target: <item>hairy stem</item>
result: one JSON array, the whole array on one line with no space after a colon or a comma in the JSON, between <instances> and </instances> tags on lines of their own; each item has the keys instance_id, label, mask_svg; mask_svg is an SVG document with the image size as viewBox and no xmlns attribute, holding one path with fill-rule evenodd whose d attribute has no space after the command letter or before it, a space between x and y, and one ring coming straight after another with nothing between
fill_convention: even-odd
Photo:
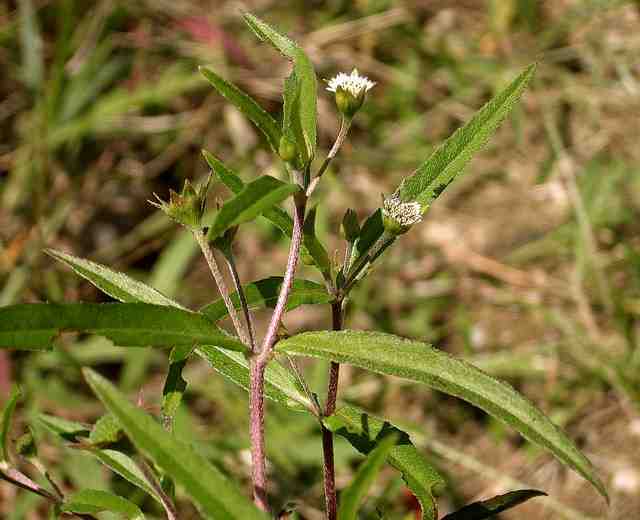
<instances>
[{"instance_id":1,"label":"hairy stem","mask_svg":"<svg viewBox=\"0 0 640 520\"><path fill-rule=\"evenodd\" d=\"M265 511L269 510L266 488L266 467L264 429L264 373L277 337L278 328L285 311L287 302L293 282L298 262L303 235L304 218L306 206L306 197L304 193L294 196L295 203L292 234L288 260L284 277L276 305L260 350L250 360L250 428L253 492L255 505Z\"/></svg>"},{"instance_id":2,"label":"hairy stem","mask_svg":"<svg viewBox=\"0 0 640 520\"><path fill-rule=\"evenodd\" d=\"M316 188L322 176L325 172L331 162L338 152L343 143L346 138L351 125L351 119L343 116L338 134L334 143L307 190L307 196L310 196Z\"/></svg>"},{"instance_id":3,"label":"hairy stem","mask_svg":"<svg viewBox=\"0 0 640 520\"><path fill-rule=\"evenodd\" d=\"M249 338L241 322L234 306L230 298L228 289L218 266L212 250L209 245L203 232L200 229L192 231L194 237L200 248L212 274L232 321L237 334L241 340L246 345L250 345Z\"/></svg>"},{"instance_id":4,"label":"hairy stem","mask_svg":"<svg viewBox=\"0 0 640 520\"><path fill-rule=\"evenodd\" d=\"M323 466L326 515L328 520L337 520L337 497L335 481L335 468L334 457L333 434L322 425ZM337 398L340 364L332 361L329 370L329 379L327 397L324 414L326 416L331 416L335 411ZM343 320L342 301L337 301L332 304L332 330L342 330L343 324Z\"/></svg>"}]
</instances>

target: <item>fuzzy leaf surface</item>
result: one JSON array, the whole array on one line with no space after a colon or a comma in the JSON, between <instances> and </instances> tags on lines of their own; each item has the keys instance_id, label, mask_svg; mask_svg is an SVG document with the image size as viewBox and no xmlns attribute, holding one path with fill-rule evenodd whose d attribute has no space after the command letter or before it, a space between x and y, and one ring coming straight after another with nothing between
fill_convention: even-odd
<instances>
[{"instance_id":1,"label":"fuzzy leaf surface","mask_svg":"<svg viewBox=\"0 0 640 520\"><path fill-rule=\"evenodd\" d=\"M607 494L591 463L580 451L566 434L556 426L537 408L509 385L492 377L469 364L421 342L407 340L390 334L359 331L326 331L304 333L280 341L276 346L277 351L326 359L336 362L351 364L377 373L395 376L418 382L445 393L465 400L518 431L528 440L547 449L562 462L576 471L591 483L606 498Z\"/></svg>"},{"instance_id":2,"label":"fuzzy leaf surface","mask_svg":"<svg viewBox=\"0 0 640 520\"><path fill-rule=\"evenodd\" d=\"M243 290L250 310L265 308L273 308L277 301L283 277L274 276L243 285ZM304 304L326 304L331 302L333 298L322 285L312 281L297 279L293 283L287 304L286 310L290 311ZM228 312L222 299L218 299L202 308L200 312L212 321L215 322L227 316ZM240 302L237 291L230 295L236 309L240 309Z\"/></svg>"},{"instance_id":3,"label":"fuzzy leaf surface","mask_svg":"<svg viewBox=\"0 0 640 520\"><path fill-rule=\"evenodd\" d=\"M265 396L269 399L289 408L295 411L307 411L312 410L312 405L292 373L276 361L271 361L267 366L265 373ZM210 363L212 368L239 386L248 391L250 386L249 375L249 364L245 356L239 353L230 351L207 345L196 348L196 353Z\"/></svg>"},{"instance_id":4,"label":"fuzzy leaf surface","mask_svg":"<svg viewBox=\"0 0 640 520\"><path fill-rule=\"evenodd\" d=\"M403 201L416 201L421 204L423 212L427 210L431 204L457 175L461 173L474 154L484 146L520 98L532 77L535 71L536 65L532 64L520 74L503 90L480 109L467 124L457 130L435 150L429 158L409 177L404 179L399 188L400 196Z\"/></svg>"},{"instance_id":5,"label":"fuzzy leaf surface","mask_svg":"<svg viewBox=\"0 0 640 520\"><path fill-rule=\"evenodd\" d=\"M281 136L281 131L278 124L274 118L269 114L251 97L235 85L225 80L210 69L201 66L199 69L201 73L214 88L257 126L265 136L271 148L277 153Z\"/></svg>"},{"instance_id":6,"label":"fuzzy leaf surface","mask_svg":"<svg viewBox=\"0 0 640 520\"><path fill-rule=\"evenodd\" d=\"M188 444L179 440L162 428L155 419L134 405L113 385L109 381L90 369L84 369L85 378L95 393L109 411L119 419L128 436L137 449L152 460L192 497L206 517L214 519L265 520L269 517L257 509L241 492L237 487Z\"/></svg>"},{"instance_id":7,"label":"fuzzy leaf surface","mask_svg":"<svg viewBox=\"0 0 640 520\"><path fill-rule=\"evenodd\" d=\"M366 454L370 453L380 441L391 435L395 436L395 444L388 454L386 459L389 464L401 473L403 479L409 488L421 504L422 520L435 520L437 516L437 503L434 497L434 490L445 485L445 481L438 472L421 454L412 443L408 434L387 421L377 418L353 406L342 406L333 415L323 420L324 425L332 432L343 437L356 449L361 453Z\"/></svg>"},{"instance_id":8,"label":"fuzzy leaf surface","mask_svg":"<svg viewBox=\"0 0 640 520\"><path fill-rule=\"evenodd\" d=\"M298 92L296 105L292 117L299 119L294 125L299 125L303 135L306 148L306 156L310 159L314 157L316 149L317 133L316 125L317 113L317 80L314 68L310 60L300 46L265 22L248 13L244 13L244 19L260 40L269 42L281 53L293 63Z\"/></svg>"},{"instance_id":9,"label":"fuzzy leaf surface","mask_svg":"<svg viewBox=\"0 0 640 520\"><path fill-rule=\"evenodd\" d=\"M13 305L0 308L0 348L31 349L49 350L56 335L67 331L84 332L106 337L119 346L134 346L138 347L207 344L213 344L225 348L244 351L246 347L238 340L218 328L203 315L172 307L142 303L71 303L67 304L47 303Z\"/></svg>"},{"instance_id":10,"label":"fuzzy leaf surface","mask_svg":"<svg viewBox=\"0 0 640 520\"><path fill-rule=\"evenodd\" d=\"M106 294L117 300L124 302L138 302L176 307L184 309L180 304L153 288L123 273L115 271L103 265L56 250L48 249L47 254L69 266L75 273L84 278Z\"/></svg>"},{"instance_id":11,"label":"fuzzy leaf surface","mask_svg":"<svg viewBox=\"0 0 640 520\"><path fill-rule=\"evenodd\" d=\"M225 202L217 214L208 234L209 239L213 240L222 235L228 228L250 221L284 200L300 189L297 185L283 182L273 177L265 175L245 185L243 189L234 197Z\"/></svg>"},{"instance_id":12,"label":"fuzzy leaf surface","mask_svg":"<svg viewBox=\"0 0 640 520\"><path fill-rule=\"evenodd\" d=\"M106 491L91 489L84 489L74 494L70 497L66 499L61 508L65 512L85 514L97 514L105 511L119 514L130 520L143 520L145 516L137 505L127 499Z\"/></svg>"},{"instance_id":13,"label":"fuzzy leaf surface","mask_svg":"<svg viewBox=\"0 0 640 520\"><path fill-rule=\"evenodd\" d=\"M484 501L479 501L465 506L459 510L445 516L442 520L484 520L489 519L502 512L517 506L533 498L541 496L546 496L546 493L538 490L527 489L509 492Z\"/></svg>"}]
</instances>

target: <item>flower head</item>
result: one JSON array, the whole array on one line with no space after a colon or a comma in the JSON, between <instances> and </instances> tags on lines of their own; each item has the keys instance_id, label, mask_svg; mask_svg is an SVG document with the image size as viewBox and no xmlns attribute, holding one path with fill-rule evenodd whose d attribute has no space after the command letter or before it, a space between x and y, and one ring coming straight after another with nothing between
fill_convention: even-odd
<instances>
[{"instance_id":1,"label":"flower head","mask_svg":"<svg viewBox=\"0 0 640 520\"><path fill-rule=\"evenodd\" d=\"M200 226L200 221L204 213L206 204L206 198L212 176L210 175L207 182L197 189L186 178L181 194L170 189L170 197L168 202L164 201L154 193L158 202L152 201L147 201L164 212L172 219L185 226L192 228L196 228Z\"/></svg>"},{"instance_id":2,"label":"flower head","mask_svg":"<svg viewBox=\"0 0 640 520\"><path fill-rule=\"evenodd\" d=\"M358 71L354 68L351 74L341 73L329 80L327 90L335 93L336 104L341 113L350 118L353 117L362 105L364 101L366 93L375 86L375 82L370 81L367 77L359 75Z\"/></svg>"},{"instance_id":3,"label":"flower head","mask_svg":"<svg viewBox=\"0 0 640 520\"><path fill-rule=\"evenodd\" d=\"M351 73L352 74L340 73L329 81L328 84L327 90L334 93L341 89L348 92L357 98L362 94L367 92L377 84L371 81L365 76L360 76L357 70L355 67Z\"/></svg>"},{"instance_id":4,"label":"flower head","mask_svg":"<svg viewBox=\"0 0 640 520\"><path fill-rule=\"evenodd\" d=\"M395 235L406 233L410 227L422 220L422 206L417 202L402 202L397 192L389 196L383 198L383 206L382 211L385 230Z\"/></svg>"}]
</instances>

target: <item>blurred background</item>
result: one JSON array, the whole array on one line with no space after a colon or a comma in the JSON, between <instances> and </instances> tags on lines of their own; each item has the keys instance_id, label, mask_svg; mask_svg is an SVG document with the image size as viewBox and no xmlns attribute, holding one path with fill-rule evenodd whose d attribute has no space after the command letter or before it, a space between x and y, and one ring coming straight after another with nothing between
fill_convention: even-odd
<instances>
[{"instance_id":1,"label":"blurred background","mask_svg":"<svg viewBox=\"0 0 640 520\"><path fill-rule=\"evenodd\" d=\"M427 215L426 221L402 238L355 293L346 319L349 328L382 330L432 343L512 383L568 431L598 468L612 496L610 507L580 478L506 428L462 402L403 382L344 369L340 396L412 429L418 444L449 481L439 500L442 513L464 503L521 487L543 488L551 497L536 499L500 518L628 519L640 515L640 3L614 0L413 0L256 1L140 0L24 0L0 5L0 305L41 301L108 301L103 294L42 253L51 246L123 270L194 308L216 298L215 288L191 238L145 201L208 174L199 149L206 148L237 169L246 181L262 173L283 174L252 124L211 89L195 68L204 63L252 94L275 116L281 111L281 87L289 66L272 49L259 43L241 21L241 9L250 10L294 37L308 52L321 79L355 68L377 82L347 141L317 193L319 234L331 253L343 254L337 227L346 208L353 207L363 220L436 146L527 64L539 60L538 74L510 119ZM99 338L62 337L55 352L38 355L0 351L0 395L4 401L12 381L22 383L26 396L18 413L23 425L40 412L91 422L103 412L81 379L79 367L90 365L107 374L149 410L157 411L167 364L167 351L118 348ZM176 424L178 434L205 447L214 461L247 485L246 396L197 359L187 365L188 390ZM314 421L271 406L267 428L274 503L295 501L305 519L321 519L320 435ZM152 519L162 517L155 506L91 458L41 433L40 453L65 490L84 486L115 490L141 503ZM235 249L244 282L282 273L288 243L263 221L243 228ZM372 519L377 508L410 519L416 506L392 471L380 478L367 507ZM10 520L47 518L41 499L0 482L0 518ZM333 141L339 124L331 95L321 89L318 103L321 158ZM328 309L306 307L289 314L285 321L289 331L327 327ZM338 486L344 486L361 458L338 441ZM316 362L305 367L311 385L322 394L326 367ZM186 501L179 500L182 518L199 518ZM229 194L215 185L211 201Z\"/></svg>"}]
</instances>

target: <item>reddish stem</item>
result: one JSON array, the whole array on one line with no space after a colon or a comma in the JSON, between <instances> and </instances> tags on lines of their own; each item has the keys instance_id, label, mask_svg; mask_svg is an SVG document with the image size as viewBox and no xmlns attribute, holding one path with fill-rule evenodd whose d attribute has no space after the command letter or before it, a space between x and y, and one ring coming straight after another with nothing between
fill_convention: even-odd
<instances>
[{"instance_id":1,"label":"reddish stem","mask_svg":"<svg viewBox=\"0 0 640 520\"><path fill-rule=\"evenodd\" d=\"M269 511L266 480L266 459L264 433L264 372L271 356L273 347L276 341L278 329L286 308L286 304L291 290L298 262L303 235L303 228L306 205L306 198L303 193L294 197L295 205L290 249L285 274L276 305L273 313L260 352L251 358L250 369L250 427L253 487L254 501L257 507L265 511Z\"/></svg>"},{"instance_id":2,"label":"reddish stem","mask_svg":"<svg viewBox=\"0 0 640 520\"><path fill-rule=\"evenodd\" d=\"M333 435L331 431L322 426L322 431L324 486L326 509L326 515L328 520L337 520L337 496L335 480L335 469L333 439ZM329 416L335 413L337 397L339 377L339 363L331 362L329 373L329 379L326 405L324 415ZM332 304L332 326L333 330L341 330L343 326L342 301L337 301Z\"/></svg>"}]
</instances>

